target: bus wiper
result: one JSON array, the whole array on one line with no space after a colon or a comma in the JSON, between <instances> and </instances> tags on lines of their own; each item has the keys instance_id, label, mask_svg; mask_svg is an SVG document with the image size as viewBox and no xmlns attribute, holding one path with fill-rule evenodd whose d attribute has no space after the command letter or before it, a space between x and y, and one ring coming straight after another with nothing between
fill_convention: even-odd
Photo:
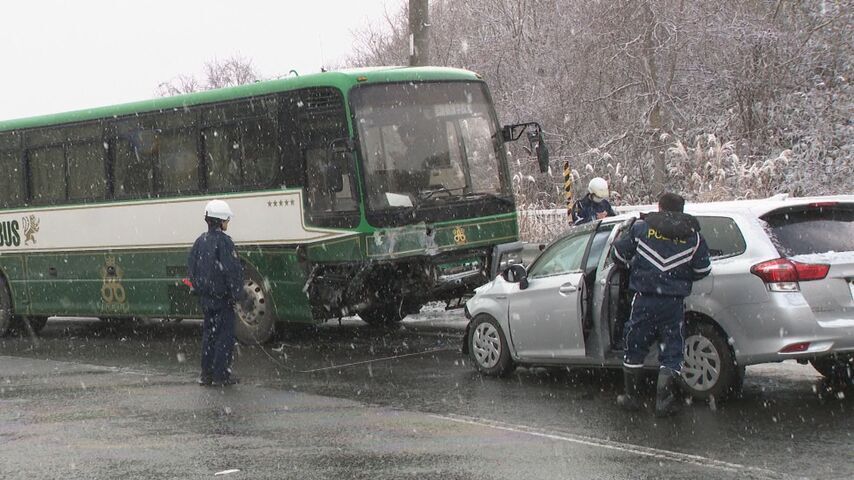
<instances>
[{"instance_id":1,"label":"bus wiper","mask_svg":"<svg viewBox=\"0 0 854 480\"><path fill-rule=\"evenodd\" d=\"M412 219L415 220L420 209L427 204L427 201L431 199L436 193L446 193L448 199L460 199L464 197L461 195L455 195L454 192L459 191L464 191L467 187L448 188L441 185L439 188L420 191L417 195L417 201L415 205L410 208L410 214Z\"/></svg>"},{"instance_id":2,"label":"bus wiper","mask_svg":"<svg viewBox=\"0 0 854 480\"><path fill-rule=\"evenodd\" d=\"M438 193L446 193L450 197L454 196L454 191L463 191L466 187L449 188L441 186L435 189L429 190L424 190L420 191L418 195L418 199L422 201L430 199L434 195Z\"/></svg>"},{"instance_id":3,"label":"bus wiper","mask_svg":"<svg viewBox=\"0 0 854 480\"><path fill-rule=\"evenodd\" d=\"M487 198L494 199L506 205L513 205L514 203L512 199L507 197L492 193L482 192L471 192L464 196L466 199L479 197L480 198Z\"/></svg>"}]
</instances>

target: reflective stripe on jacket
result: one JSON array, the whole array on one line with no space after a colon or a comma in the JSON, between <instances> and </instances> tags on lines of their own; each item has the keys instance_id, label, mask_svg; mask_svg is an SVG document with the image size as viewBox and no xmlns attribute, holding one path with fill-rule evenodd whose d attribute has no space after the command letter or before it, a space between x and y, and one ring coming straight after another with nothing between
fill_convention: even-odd
<instances>
[{"instance_id":1,"label":"reflective stripe on jacket","mask_svg":"<svg viewBox=\"0 0 854 480\"><path fill-rule=\"evenodd\" d=\"M705 241L699 231L699 225L695 218L686 214L674 212L660 212L647 215L645 219L637 221L614 245L613 256L615 260L629 266L629 286L632 291L652 294L683 297L690 295L693 282L707 276L711 270L709 251Z\"/></svg>"}]
</instances>

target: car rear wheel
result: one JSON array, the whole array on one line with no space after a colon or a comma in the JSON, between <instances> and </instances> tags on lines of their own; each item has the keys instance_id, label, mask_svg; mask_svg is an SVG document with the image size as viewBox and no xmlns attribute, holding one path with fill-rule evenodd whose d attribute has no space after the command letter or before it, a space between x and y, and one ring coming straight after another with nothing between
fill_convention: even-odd
<instances>
[{"instance_id":1,"label":"car rear wheel","mask_svg":"<svg viewBox=\"0 0 854 480\"><path fill-rule=\"evenodd\" d=\"M742 384L744 375L744 368L737 365L734 356L723 335L712 324L695 322L687 324L687 335L684 342L684 365L682 371L682 375L686 389L694 398L705 400L714 398L719 400L738 392Z\"/></svg>"},{"instance_id":2,"label":"car rear wheel","mask_svg":"<svg viewBox=\"0 0 854 480\"><path fill-rule=\"evenodd\" d=\"M846 382L850 383L854 378L854 356L838 355L833 355L809 360L813 367L823 376L829 380Z\"/></svg>"},{"instance_id":3,"label":"car rear wheel","mask_svg":"<svg viewBox=\"0 0 854 480\"><path fill-rule=\"evenodd\" d=\"M502 376L511 372L514 368L505 336L496 320L489 315L481 314L473 319L468 340L470 356L478 371L488 376Z\"/></svg>"},{"instance_id":4,"label":"car rear wheel","mask_svg":"<svg viewBox=\"0 0 854 480\"><path fill-rule=\"evenodd\" d=\"M266 343L274 337L276 326L276 316L266 290L263 285L259 275L247 268L243 291L247 298L246 302L238 302L235 310L237 318L235 329L235 335L240 343L248 345L258 345Z\"/></svg>"}]
</instances>

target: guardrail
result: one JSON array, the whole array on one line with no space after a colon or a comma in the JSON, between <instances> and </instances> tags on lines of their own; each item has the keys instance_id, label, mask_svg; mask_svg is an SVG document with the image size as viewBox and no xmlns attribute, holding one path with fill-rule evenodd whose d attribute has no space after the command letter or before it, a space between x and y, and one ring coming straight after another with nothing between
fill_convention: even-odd
<instances>
[{"instance_id":1,"label":"guardrail","mask_svg":"<svg viewBox=\"0 0 854 480\"><path fill-rule=\"evenodd\" d=\"M560 236L572 225L566 208L558 209L521 209L517 211L519 229L521 240L530 243L548 243ZM638 205L636 206L617 206L613 209L618 213L625 213L635 211L650 211L655 209L656 205Z\"/></svg>"}]
</instances>

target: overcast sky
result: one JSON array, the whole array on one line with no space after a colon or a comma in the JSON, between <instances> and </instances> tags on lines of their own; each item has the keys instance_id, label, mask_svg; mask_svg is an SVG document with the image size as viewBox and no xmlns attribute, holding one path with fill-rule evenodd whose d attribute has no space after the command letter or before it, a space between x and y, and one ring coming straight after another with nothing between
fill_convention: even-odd
<instances>
[{"instance_id":1,"label":"overcast sky","mask_svg":"<svg viewBox=\"0 0 854 480\"><path fill-rule=\"evenodd\" d=\"M294 69L302 74L320 71L320 67L337 64L352 51L353 32L371 24L379 25L386 11L396 13L406 0L152 0L135 1L76 0L2 0L0 6L0 120L79 109L145 99L155 96L157 85L181 74L200 75L205 61L239 55L250 60L263 77L283 75Z\"/></svg>"}]
</instances>

